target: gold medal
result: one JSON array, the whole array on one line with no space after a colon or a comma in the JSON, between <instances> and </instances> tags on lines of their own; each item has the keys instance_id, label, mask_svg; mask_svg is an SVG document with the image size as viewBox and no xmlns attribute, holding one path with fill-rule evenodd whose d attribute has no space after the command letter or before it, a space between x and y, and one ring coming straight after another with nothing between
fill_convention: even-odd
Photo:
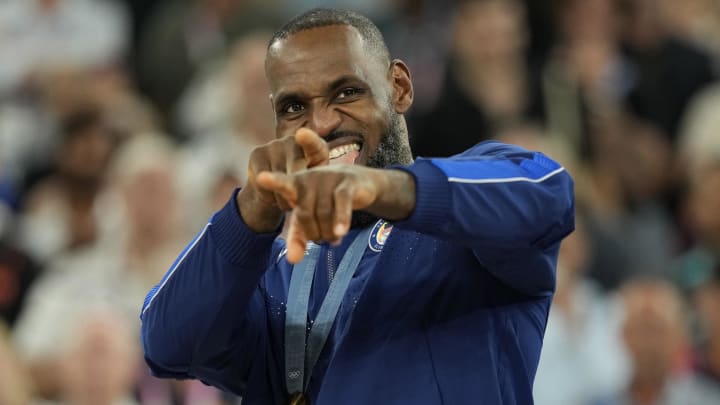
<instances>
[{"instance_id":1,"label":"gold medal","mask_svg":"<svg viewBox=\"0 0 720 405\"><path fill-rule=\"evenodd\" d=\"M303 393L299 392L297 392L291 396L289 403L289 405L310 405L310 404L306 397L305 397Z\"/></svg>"}]
</instances>

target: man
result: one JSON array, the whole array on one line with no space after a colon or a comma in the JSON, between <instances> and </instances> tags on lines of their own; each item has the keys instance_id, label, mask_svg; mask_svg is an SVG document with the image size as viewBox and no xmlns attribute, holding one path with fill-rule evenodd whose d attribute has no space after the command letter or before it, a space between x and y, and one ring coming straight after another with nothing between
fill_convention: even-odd
<instances>
[{"instance_id":1,"label":"man","mask_svg":"<svg viewBox=\"0 0 720 405\"><path fill-rule=\"evenodd\" d=\"M622 339L631 364L631 372L625 388L605 398L601 398L592 404L601 405L640 405L649 404L678 405L703 405L720 403L720 390L712 380L684 368L681 361L688 347L688 330L685 321L687 316L682 297L674 286L660 279L644 278L636 278L623 285L621 291L624 318L622 324Z\"/></svg>"},{"instance_id":2,"label":"man","mask_svg":"<svg viewBox=\"0 0 720 405\"><path fill-rule=\"evenodd\" d=\"M380 32L368 19L349 11L316 9L295 18L272 36L265 63L276 120L278 139L252 152L247 183L210 221L147 297L142 312L144 349L150 369L159 377L196 378L243 396L243 404L532 404L531 389L555 282L555 266L560 240L574 229L572 181L562 167L545 156L495 142L483 143L454 158L412 160L403 115L411 106L413 94L409 70L401 60L390 60ZM284 216L290 225L286 235L279 237ZM452 136L452 122L445 133L436 136Z\"/></svg>"}]
</instances>

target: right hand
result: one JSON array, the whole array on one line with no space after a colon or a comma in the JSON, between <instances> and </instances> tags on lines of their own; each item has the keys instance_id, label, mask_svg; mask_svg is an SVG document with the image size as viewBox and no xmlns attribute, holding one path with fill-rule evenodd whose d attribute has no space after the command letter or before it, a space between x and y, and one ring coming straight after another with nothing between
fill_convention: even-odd
<instances>
[{"instance_id":1,"label":"right hand","mask_svg":"<svg viewBox=\"0 0 720 405\"><path fill-rule=\"evenodd\" d=\"M262 172L279 172L289 174L329 163L329 150L325 141L312 130L305 128L301 128L292 136L287 136L258 147L251 152L248 170L248 180L245 187L237 194L237 201L241 217L250 229L258 233L265 233L275 231L281 222L284 211L291 209L287 201L279 194L259 187L257 183L257 175Z\"/></svg>"}]
</instances>

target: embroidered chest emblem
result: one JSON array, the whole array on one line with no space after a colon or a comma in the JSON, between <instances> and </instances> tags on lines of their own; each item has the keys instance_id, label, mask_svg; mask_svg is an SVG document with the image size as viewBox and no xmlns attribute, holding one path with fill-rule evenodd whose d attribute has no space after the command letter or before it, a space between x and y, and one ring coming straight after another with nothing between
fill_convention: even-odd
<instances>
[{"instance_id":1,"label":"embroidered chest emblem","mask_svg":"<svg viewBox=\"0 0 720 405\"><path fill-rule=\"evenodd\" d=\"M369 236L368 244L370 249L375 252L380 252L385 244L394 226L386 221L382 220L376 223Z\"/></svg>"}]
</instances>

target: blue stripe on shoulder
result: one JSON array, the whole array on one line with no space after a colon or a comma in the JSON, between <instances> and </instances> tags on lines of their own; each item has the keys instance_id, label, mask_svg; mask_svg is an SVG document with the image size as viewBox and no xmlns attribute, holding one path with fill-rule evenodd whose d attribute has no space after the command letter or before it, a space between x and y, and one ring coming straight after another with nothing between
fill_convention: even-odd
<instances>
[{"instance_id":1,"label":"blue stripe on shoulder","mask_svg":"<svg viewBox=\"0 0 720 405\"><path fill-rule=\"evenodd\" d=\"M478 159L431 159L431 162L442 171L449 178L472 180L510 179L520 177L532 180L540 179L552 172L561 168L561 165L551 159L536 151L531 159L523 159L519 162L508 159L489 159L481 157Z\"/></svg>"}]
</instances>

